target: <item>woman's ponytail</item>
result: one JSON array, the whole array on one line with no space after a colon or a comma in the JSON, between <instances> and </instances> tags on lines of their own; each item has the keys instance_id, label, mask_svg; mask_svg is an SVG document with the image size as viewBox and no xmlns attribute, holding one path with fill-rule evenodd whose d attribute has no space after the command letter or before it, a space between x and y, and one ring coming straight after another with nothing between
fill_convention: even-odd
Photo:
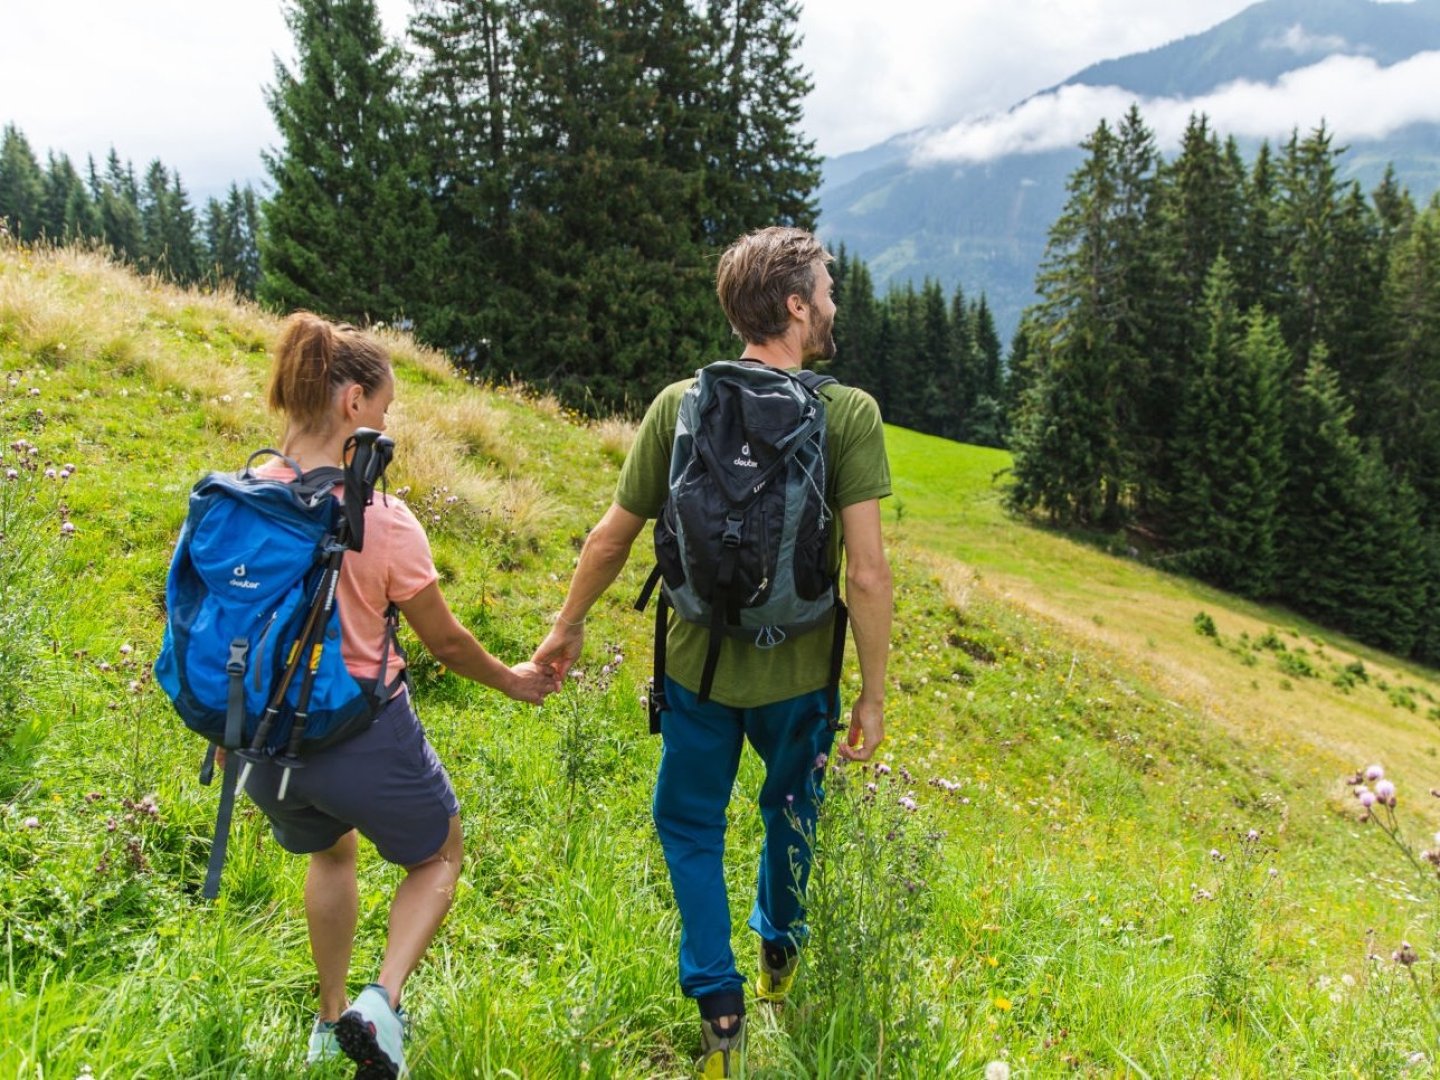
<instances>
[{"instance_id":1,"label":"woman's ponytail","mask_svg":"<svg viewBox=\"0 0 1440 1080\"><path fill-rule=\"evenodd\" d=\"M333 323L308 311L293 313L283 325L276 345L268 400L270 408L285 415L291 424L303 430L323 429L329 423L333 393L339 387L356 382L369 394L377 390L390 376L389 355L379 343L354 327Z\"/></svg>"}]
</instances>

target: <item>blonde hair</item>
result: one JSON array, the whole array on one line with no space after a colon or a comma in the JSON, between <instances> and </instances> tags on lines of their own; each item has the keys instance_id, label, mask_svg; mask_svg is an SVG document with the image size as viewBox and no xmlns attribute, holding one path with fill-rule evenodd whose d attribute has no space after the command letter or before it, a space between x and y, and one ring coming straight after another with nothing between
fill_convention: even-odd
<instances>
[{"instance_id":1,"label":"blonde hair","mask_svg":"<svg viewBox=\"0 0 1440 1080\"><path fill-rule=\"evenodd\" d=\"M285 415L290 423L304 431L322 430L329 426L334 390L351 383L359 384L367 396L379 390L392 377L389 353L379 342L349 324L336 324L305 310L292 314L283 325L275 349L268 399L269 408Z\"/></svg>"}]
</instances>

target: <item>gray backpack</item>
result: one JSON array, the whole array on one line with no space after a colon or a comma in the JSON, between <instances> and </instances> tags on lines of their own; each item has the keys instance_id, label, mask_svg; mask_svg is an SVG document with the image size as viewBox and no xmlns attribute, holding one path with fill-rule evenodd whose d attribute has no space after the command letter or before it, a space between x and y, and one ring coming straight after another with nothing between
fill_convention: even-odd
<instances>
[{"instance_id":1,"label":"gray backpack","mask_svg":"<svg viewBox=\"0 0 1440 1080\"><path fill-rule=\"evenodd\" d=\"M826 624L835 611L831 662L832 722L838 719L838 687L847 618L829 558L832 512L826 502L826 408L817 390L836 380L809 372L780 370L755 361L720 361L701 369L681 400L671 458L669 494L653 531L657 564L635 605L642 611L657 583L662 585L656 611L655 673L650 698L651 731L659 731L659 714L665 709L664 686L666 612L672 608L682 619L710 627L710 637L698 697L708 701L723 637L737 637L763 650Z\"/></svg>"}]
</instances>

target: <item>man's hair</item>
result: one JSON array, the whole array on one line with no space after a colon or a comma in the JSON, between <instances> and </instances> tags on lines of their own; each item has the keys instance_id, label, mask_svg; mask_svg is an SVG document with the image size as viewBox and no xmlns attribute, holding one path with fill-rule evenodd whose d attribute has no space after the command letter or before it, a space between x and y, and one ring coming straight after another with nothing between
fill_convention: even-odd
<instances>
[{"instance_id":1,"label":"man's hair","mask_svg":"<svg viewBox=\"0 0 1440 1080\"><path fill-rule=\"evenodd\" d=\"M815 285L815 263L828 263L832 258L813 234L797 228L776 226L753 231L736 240L722 255L717 268L716 291L725 314L735 333L749 344L763 344L784 334L789 324L787 301L790 295L799 295L808 303L812 302Z\"/></svg>"}]
</instances>

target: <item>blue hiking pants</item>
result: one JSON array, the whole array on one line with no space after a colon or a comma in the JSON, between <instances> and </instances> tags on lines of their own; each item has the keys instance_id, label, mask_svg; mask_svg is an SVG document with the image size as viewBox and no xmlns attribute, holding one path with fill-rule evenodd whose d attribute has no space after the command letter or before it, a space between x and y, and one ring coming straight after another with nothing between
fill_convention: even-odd
<instances>
[{"instance_id":1,"label":"blue hiking pants","mask_svg":"<svg viewBox=\"0 0 1440 1080\"><path fill-rule=\"evenodd\" d=\"M834 735L829 725L830 692L823 690L760 707L740 709L709 701L701 705L695 694L666 677L667 710L662 714L663 749L653 802L653 813L682 921L679 957L681 989L691 999L742 993L745 981L738 972L730 942L731 922L723 866L726 813L746 737L766 765L766 777L758 800L765 831L755 900L748 924L764 941L782 945L800 944L804 935L803 893L808 877L816 816L822 793L823 765L816 762L831 751Z\"/></svg>"}]
</instances>

